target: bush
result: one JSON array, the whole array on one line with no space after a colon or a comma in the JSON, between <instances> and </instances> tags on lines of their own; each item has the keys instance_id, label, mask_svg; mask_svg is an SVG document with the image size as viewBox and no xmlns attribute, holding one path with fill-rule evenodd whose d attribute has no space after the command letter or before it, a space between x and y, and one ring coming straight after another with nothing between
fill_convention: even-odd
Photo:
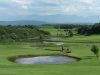
<instances>
[{"instance_id":1,"label":"bush","mask_svg":"<svg viewBox=\"0 0 100 75\"><path fill-rule=\"evenodd\" d=\"M96 56L98 59L99 50L97 46L95 45L94 44L91 48L91 50Z\"/></svg>"}]
</instances>

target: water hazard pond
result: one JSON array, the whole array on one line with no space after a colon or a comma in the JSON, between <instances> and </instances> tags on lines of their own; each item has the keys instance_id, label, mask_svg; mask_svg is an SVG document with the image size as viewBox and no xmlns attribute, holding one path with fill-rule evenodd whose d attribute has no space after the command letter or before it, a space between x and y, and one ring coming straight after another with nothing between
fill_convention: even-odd
<instances>
[{"instance_id":1,"label":"water hazard pond","mask_svg":"<svg viewBox=\"0 0 100 75\"><path fill-rule=\"evenodd\" d=\"M61 64L68 63L77 62L79 60L77 59L72 57L60 56L39 56L35 57L30 57L24 58L26 57L21 58L17 58L15 61L16 63L21 64Z\"/></svg>"}]
</instances>

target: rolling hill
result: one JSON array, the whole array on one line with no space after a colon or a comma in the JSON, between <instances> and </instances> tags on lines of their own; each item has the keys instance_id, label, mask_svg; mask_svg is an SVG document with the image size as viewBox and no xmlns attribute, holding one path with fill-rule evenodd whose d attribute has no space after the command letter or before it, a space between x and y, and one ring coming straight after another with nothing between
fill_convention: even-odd
<instances>
[{"instance_id":1,"label":"rolling hill","mask_svg":"<svg viewBox=\"0 0 100 75\"><path fill-rule=\"evenodd\" d=\"M17 21L0 21L0 25L39 25L46 24L46 22L38 21L26 20L21 20Z\"/></svg>"}]
</instances>

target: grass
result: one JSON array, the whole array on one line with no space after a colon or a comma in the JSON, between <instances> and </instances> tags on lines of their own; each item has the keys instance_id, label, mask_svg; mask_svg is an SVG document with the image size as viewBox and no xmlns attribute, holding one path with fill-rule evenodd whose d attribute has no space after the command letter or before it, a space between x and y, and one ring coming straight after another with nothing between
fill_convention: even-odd
<instances>
[{"instance_id":1,"label":"grass","mask_svg":"<svg viewBox=\"0 0 100 75\"><path fill-rule=\"evenodd\" d=\"M89 36L79 35L81 36L76 36L69 38L65 37L67 38L52 38L48 40L57 41L70 42L84 42L89 43L87 42L92 43L90 42L97 43L95 42L100 43L100 35L93 35Z\"/></svg>"},{"instance_id":2,"label":"grass","mask_svg":"<svg viewBox=\"0 0 100 75\"><path fill-rule=\"evenodd\" d=\"M24 65L15 63L8 61L8 59L7 58L12 56L23 55L35 55L44 54L42 55L47 54L55 54L60 53L60 47L35 47L29 46L32 44L29 44L25 45L0 45L0 75L81 75L79 74L84 75L99 75L100 71L100 59L97 60L95 56L94 55L90 50L91 45L67 45L65 48L69 47L72 52L70 55L70 56L74 56L82 58L82 60L78 62L67 64L62 64L58 65L58 64L53 65L49 64L31 65ZM98 45L99 49L100 47L99 48L100 45Z\"/></svg>"},{"instance_id":3,"label":"grass","mask_svg":"<svg viewBox=\"0 0 100 75\"><path fill-rule=\"evenodd\" d=\"M37 64L39 65L33 64L28 65L22 64L20 64L14 63L8 60L9 57L23 55L37 55L54 54L58 54L62 52L60 52L61 48L60 46L53 46L39 47L33 46L33 45L29 43L27 44L21 43L21 45L15 45L17 44L9 45L0 45L0 75L99 75L100 73L100 56L98 60L96 58L94 54L90 51L91 45L80 44L79 46L79 44L73 45L65 45L65 48L69 47L68 48L72 51L70 52L73 52L68 55L78 57L83 59L79 61L74 63L62 64ZM73 42L100 42L100 35L94 35L90 36L75 36L71 38L64 38L50 39L48 40L56 41ZM50 32L52 36L57 35L57 31L59 30L52 28L54 27L49 28L51 27L46 27L42 28L42 27L39 29L43 30L48 31ZM62 29L61 31L60 29L59 34L64 34L65 36L65 33ZM99 48L100 50L100 44L97 44L97 45Z\"/></svg>"}]
</instances>

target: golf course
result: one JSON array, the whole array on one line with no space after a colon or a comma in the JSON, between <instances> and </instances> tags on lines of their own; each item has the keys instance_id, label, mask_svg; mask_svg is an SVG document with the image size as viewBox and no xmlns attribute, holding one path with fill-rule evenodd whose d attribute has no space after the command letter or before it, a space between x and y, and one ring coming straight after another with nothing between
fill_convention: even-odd
<instances>
[{"instance_id":1,"label":"golf course","mask_svg":"<svg viewBox=\"0 0 100 75\"><path fill-rule=\"evenodd\" d=\"M0 0L0 75L100 75L100 0Z\"/></svg>"},{"instance_id":2,"label":"golf course","mask_svg":"<svg viewBox=\"0 0 100 75\"><path fill-rule=\"evenodd\" d=\"M100 71L100 62L99 53L98 55L98 59L95 55L91 50L92 45L96 45L100 50L100 35L92 35L88 36L82 35L75 35L72 37L66 37L68 38L56 36L56 38L54 37L54 38L50 36L54 36L57 34L55 33L60 33L65 34L62 30L58 32L57 29L50 27L51 28L47 27L43 26L44 27L38 27L40 31L44 32L41 30L48 31L50 33L49 37L51 37L52 38L43 38L41 41L41 38L43 37L39 36L40 43L34 42L32 38L31 40L33 41L31 43L29 39L25 37L25 38L23 41L22 38L20 42L20 40L16 38L14 34L12 35L13 37L11 41L11 38L9 43L9 41L6 41L10 39L7 39L5 42L5 38L3 35L4 42L3 40L0 44L0 75L99 75ZM27 57L45 56L49 56L47 55L52 56L61 56L72 57L80 60L77 60L79 61L69 63L55 64L22 64L14 62L15 59L17 58L24 57L29 58ZM65 50L66 49L68 48L71 52L67 54L62 52L62 46ZM37 37L35 34L36 37L32 36L35 39L37 39ZM38 33L37 31L35 29L35 33ZM25 39L28 39L28 41L25 41ZM50 42L48 43L44 43L44 41L46 42ZM15 30L13 26L12 28ZM58 43L62 43L60 44L56 44ZM42 33L40 33L40 34L44 34ZM55 41L56 43L54 43ZM25 31L25 28L24 29Z\"/></svg>"}]
</instances>

